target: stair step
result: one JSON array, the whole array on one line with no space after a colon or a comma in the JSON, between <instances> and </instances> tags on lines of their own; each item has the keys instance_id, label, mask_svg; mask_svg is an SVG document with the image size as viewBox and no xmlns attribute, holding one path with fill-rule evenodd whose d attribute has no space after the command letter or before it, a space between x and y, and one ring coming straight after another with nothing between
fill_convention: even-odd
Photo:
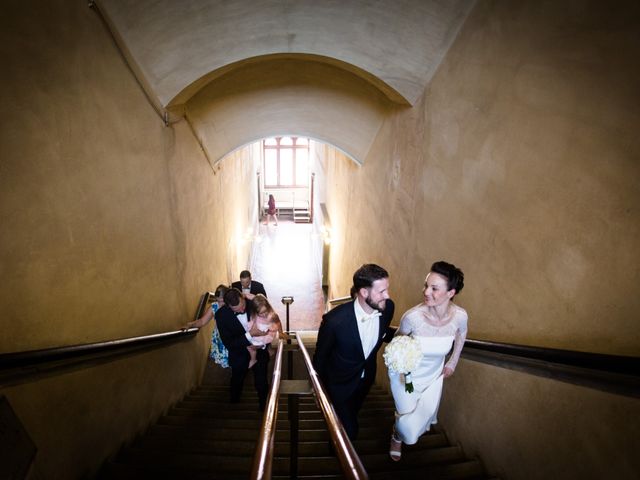
<instances>
[{"instance_id":1,"label":"stair step","mask_svg":"<svg viewBox=\"0 0 640 480\"><path fill-rule=\"evenodd\" d=\"M141 465L133 465L111 462L106 464L98 476L98 480L187 480L246 480L249 476L249 471L245 472L229 472L222 470L211 470L191 469L184 467L169 467L155 464Z\"/></svg>"},{"instance_id":2,"label":"stair step","mask_svg":"<svg viewBox=\"0 0 640 480\"><path fill-rule=\"evenodd\" d=\"M448 463L454 463L464 461L464 456L462 450L459 446L444 446L427 449L404 449L401 462L403 468L411 468L415 466ZM389 461L388 451L388 447L381 453L360 455L363 464L367 470L376 471L385 467Z\"/></svg>"},{"instance_id":3,"label":"stair step","mask_svg":"<svg viewBox=\"0 0 640 480\"><path fill-rule=\"evenodd\" d=\"M229 387L224 385L212 385L208 387L201 387L190 392L187 398L190 396L219 396L224 399L228 400L229 396ZM371 398L387 399L393 403L393 400L388 391L381 389L373 389L373 387L367 396L367 401ZM257 398L256 391L248 386L243 390L242 399L249 398ZM304 399L313 399L313 395L306 395L300 395L299 398ZM287 394L281 394L280 398L286 398Z\"/></svg>"},{"instance_id":4,"label":"stair step","mask_svg":"<svg viewBox=\"0 0 640 480\"><path fill-rule=\"evenodd\" d=\"M246 475L250 472L253 460L252 456L242 456L220 455L204 454L181 452L162 450L158 451L134 448L128 448L119 455L116 459L116 463L131 465L157 465L166 468L183 468L187 470L197 471L199 470L208 471L223 470L230 473L234 473L238 474L243 473Z\"/></svg>"},{"instance_id":5,"label":"stair step","mask_svg":"<svg viewBox=\"0 0 640 480\"><path fill-rule=\"evenodd\" d=\"M429 450L409 452L404 453L402 458L403 468L408 469L414 466L423 467L427 465L437 464L452 463L463 460L461 449L457 447L443 447ZM327 445L313 456L300 455L298 459L298 470L300 474L337 473L341 472L337 457L328 454ZM372 455L361 455L362 463L367 471L375 471L386 467L391 461L388 456L388 452ZM275 456L273 462L273 474L286 474L289 469L289 458Z\"/></svg>"},{"instance_id":6,"label":"stair step","mask_svg":"<svg viewBox=\"0 0 640 480\"><path fill-rule=\"evenodd\" d=\"M222 418L217 418L213 419L209 418L200 418L196 416L191 417L187 416L178 416L168 415L158 419L158 424L165 425L201 426L211 428L226 428L234 430L241 429L248 429L258 431L261 424L261 419L244 419Z\"/></svg>"},{"instance_id":7,"label":"stair step","mask_svg":"<svg viewBox=\"0 0 640 480\"><path fill-rule=\"evenodd\" d=\"M245 418L247 419L262 418L262 412L257 411L256 405L247 405L242 407L226 408L224 404L202 405L186 404L182 403L177 406L172 408L168 414L174 416L198 416L202 418L215 418L220 417L222 412L227 417ZM394 412L394 408L376 408L374 409L363 409L359 416L360 422L367 422L370 418L378 419L385 416L393 419ZM323 413L314 406L300 406L299 411L299 418L305 420L324 420ZM279 408L278 417L279 420L288 420L288 409Z\"/></svg>"},{"instance_id":8,"label":"stair step","mask_svg":"<svg viewBox=\"0 0 640 480\"><path fill-rule=\"evenodd\" d=\"M253 432L252 438L242 439L230 438L226 435L222 434L217 435L214 439L196 439L185 436L178 438L165 435L148 435L140 438L133 442L130 448L137 449L143 449L151 451L162 451L214 455L245 456L253 456L255 452L256 446L257 433Z\"/></svg>"},{"instance_id":9,"label":"stair step","mask_svg":"<svg viewBox=\"0 0 640 480\"><path fill-rule=\"evenodd\" d=\"M259 429L236 429L232 431L224 428L218 428L164 424L156 424L147 430L147 435L154 436L168 436L177 441L178 438L188 438L197 441L215 441L221 438L228 438L231 434L236 442L246 440L255 442L258 437Z\"/></svg>"},{"instance_id":10,"label":"stair step","mask_svg":"<svg viewBox=\"0 0 640 480\"><path fill-rule=\"evenodd\" d=\"M180 452L203 453L237 455L254 455L257 432L252 432L244 438L231 437L220 432L207 438L189 436L188 430L182 430L182 437L177 437L174 432L147 435L134 441L130 447L140 449L144 448L152 450L169 450ZM354 447L360 455L369 454L386 454L389 440L380 438L355 441ZM299 455L308 456L327 451L328 445L328 434L317 440L309 440L301 439L299 445ZM426 436L415 446L404 447L408 455L412 455L414 451L420 451L430 448L443 447L448 444L444 435L436 435L432 436ZM288 456L290 451L290 444L287 437L275 440L276 456Z\"/></svg>"},{"instance_id":11,"label":"stair step","mask_svg":"<svg viewBox=\"0 0 640 480\"><path fill-rule=\"evenodd\" d=\"M385 469L377 471L368 472L370 480L387 480L392 478L395 480L414 480L417 478L427 478L430 480L474 480L487 479L482 466L478 461L472 460L463 461L456 463L441 465L421 466L418 468L402 468L404 458L399 462L393 462L389 460L390 465Z\"/></svg>"},{"instance_id":12,"label":"stair step","mask_svg":"<svg viewBox=\"0 0 640 480\"><path fill-rule=\"evenodd\" d=\"M175 416L207 418L219 418L223 415L227 418L255 419L262 420L263 413L257 409L257 402L255 405L238 408L226 408L222 407L218 409L196 408L184 408L181 406L175 407L169 410L168 415Z\"/></svg>"},{"instance_id":13,"label":"stair step","mask_svg":"<svg viewBox=\"0 0 640 480\"><path fill-rule=\"evenodd\" d=\"M229 386L224 384L208 383L193 390L174 406L141 436L137 438L111 461L104 465L97 478L106 480L115 479L154 479L231 480L248 478L250 473L263 416L258 410L257 394L248 381L239 403L229 403ZM360 435L354 446L372 480L421 478L438 479L487 479L479 460L465 459L461 447L450 444L441 429L436 426L420 438L416 445L403 446L402 462L392 462L388 456L389 438L394 420L394 402L387 388L373 386L359 415ZM298 462L300 479L343 479L337 459L329 450L329 436L324 418L313 395L298 395L299 429ZM274 479L289 479L290 449L289 395L283 394L279 397L272 473Z\"/></svg>"}]
</instances>

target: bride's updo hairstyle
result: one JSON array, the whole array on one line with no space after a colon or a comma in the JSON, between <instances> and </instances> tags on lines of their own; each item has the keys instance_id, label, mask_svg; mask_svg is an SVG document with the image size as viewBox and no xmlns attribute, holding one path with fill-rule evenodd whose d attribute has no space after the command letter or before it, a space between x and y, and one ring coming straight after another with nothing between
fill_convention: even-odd
<instances>
[{"instance_id":1,"label":"bride's updo hairstyle","mask_svg":"<svg viewBox=\"0 0 640 480\"><path fill-rule=\"evenodd\" d=\"M442 261L437 261L431 266L430 271L439 274L447 279L447 286L448 290L454 289L457 295L463 289L464 283L464 276L463 272L452 264Z\"/></svg>"}]
</instances>

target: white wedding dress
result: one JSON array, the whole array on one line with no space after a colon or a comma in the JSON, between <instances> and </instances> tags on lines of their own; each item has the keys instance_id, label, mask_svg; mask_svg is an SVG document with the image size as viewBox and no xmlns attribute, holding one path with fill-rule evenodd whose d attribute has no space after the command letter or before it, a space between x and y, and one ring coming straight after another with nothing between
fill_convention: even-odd
<instances>
[{"instance_id":1,"label":"white wedding dress","mask_svg":"<svg viewBox=\"0 0 640 480\"><path fill-rule=\"evenodd\" d=\"M446 324L438 326L429 323L424 314L426 307L423 303L406 312L401 321L398 334L410 335L419 340L423 354L419 365L411 374L414 391L408 394L405 389L405 375L389 372L391 390L396 404L396 418L395 429L398 436L405 444L414 445L420 436L430 429L431 425L437 423L437 414L443 387L443 371L445 357L455 342L454 350L446 366L455 369L466 336L467 326L467 314L462 308L452 304L454 311L450 319Z\"/></svg>"}]
</instances>

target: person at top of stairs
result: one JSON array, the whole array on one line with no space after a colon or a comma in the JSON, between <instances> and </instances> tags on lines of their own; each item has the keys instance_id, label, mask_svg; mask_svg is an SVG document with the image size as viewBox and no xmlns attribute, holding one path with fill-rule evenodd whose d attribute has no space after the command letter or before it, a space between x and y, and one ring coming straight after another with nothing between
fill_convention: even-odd
<instances>
[{"instance_id":1,"label":"person at top of stairs","mask_svg":"<svg viewBox=\"0 0 640 480\"><path fill-rule=\"evenodd\" d=\"M265 217L264 225L268 225L269 216L274 220L274 226L278 225L277 211L275 199L273 194L269 194L268 204L268 208Z\"/></svg>"},{"instance_id":2,"label":"person at top of stairs","mask_svg":"<svg viewBox=\"0 0 640 480\"><path fill-rule=\"evenodd\" d=\"M240 274L240 280L232 283L230 287L238 289L244 296L248 300L252 300L255 295L259 293L267 297L266 291L262 283L252 280L251 273L247 270L243 270Z\"/></svg>"}]
</instances>

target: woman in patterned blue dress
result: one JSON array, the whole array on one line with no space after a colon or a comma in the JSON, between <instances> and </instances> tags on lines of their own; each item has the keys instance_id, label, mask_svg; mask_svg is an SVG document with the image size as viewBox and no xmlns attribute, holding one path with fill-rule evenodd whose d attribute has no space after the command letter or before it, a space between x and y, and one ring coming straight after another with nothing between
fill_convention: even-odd
<instances>
[{"instance_id":1,"label":"woman in patterned blue dress","mask_svg":"<svg viewBox=\"0 0 640 480\"><path fill-rule=\"evenodd\" d=\"M228 289L228 287L224 285L220 285L216 288L215 295L216 300L211 304L211 308L206 310L202 317L188 324L189 327L195 327L202 328L213 319L218 309L224 305L224 295ZM216 363L225 368L229 367L228 358L228 352L221 339L217 326L215 326L213 331L210 350L210 358Z\"/></svg>"}]
</instances>

